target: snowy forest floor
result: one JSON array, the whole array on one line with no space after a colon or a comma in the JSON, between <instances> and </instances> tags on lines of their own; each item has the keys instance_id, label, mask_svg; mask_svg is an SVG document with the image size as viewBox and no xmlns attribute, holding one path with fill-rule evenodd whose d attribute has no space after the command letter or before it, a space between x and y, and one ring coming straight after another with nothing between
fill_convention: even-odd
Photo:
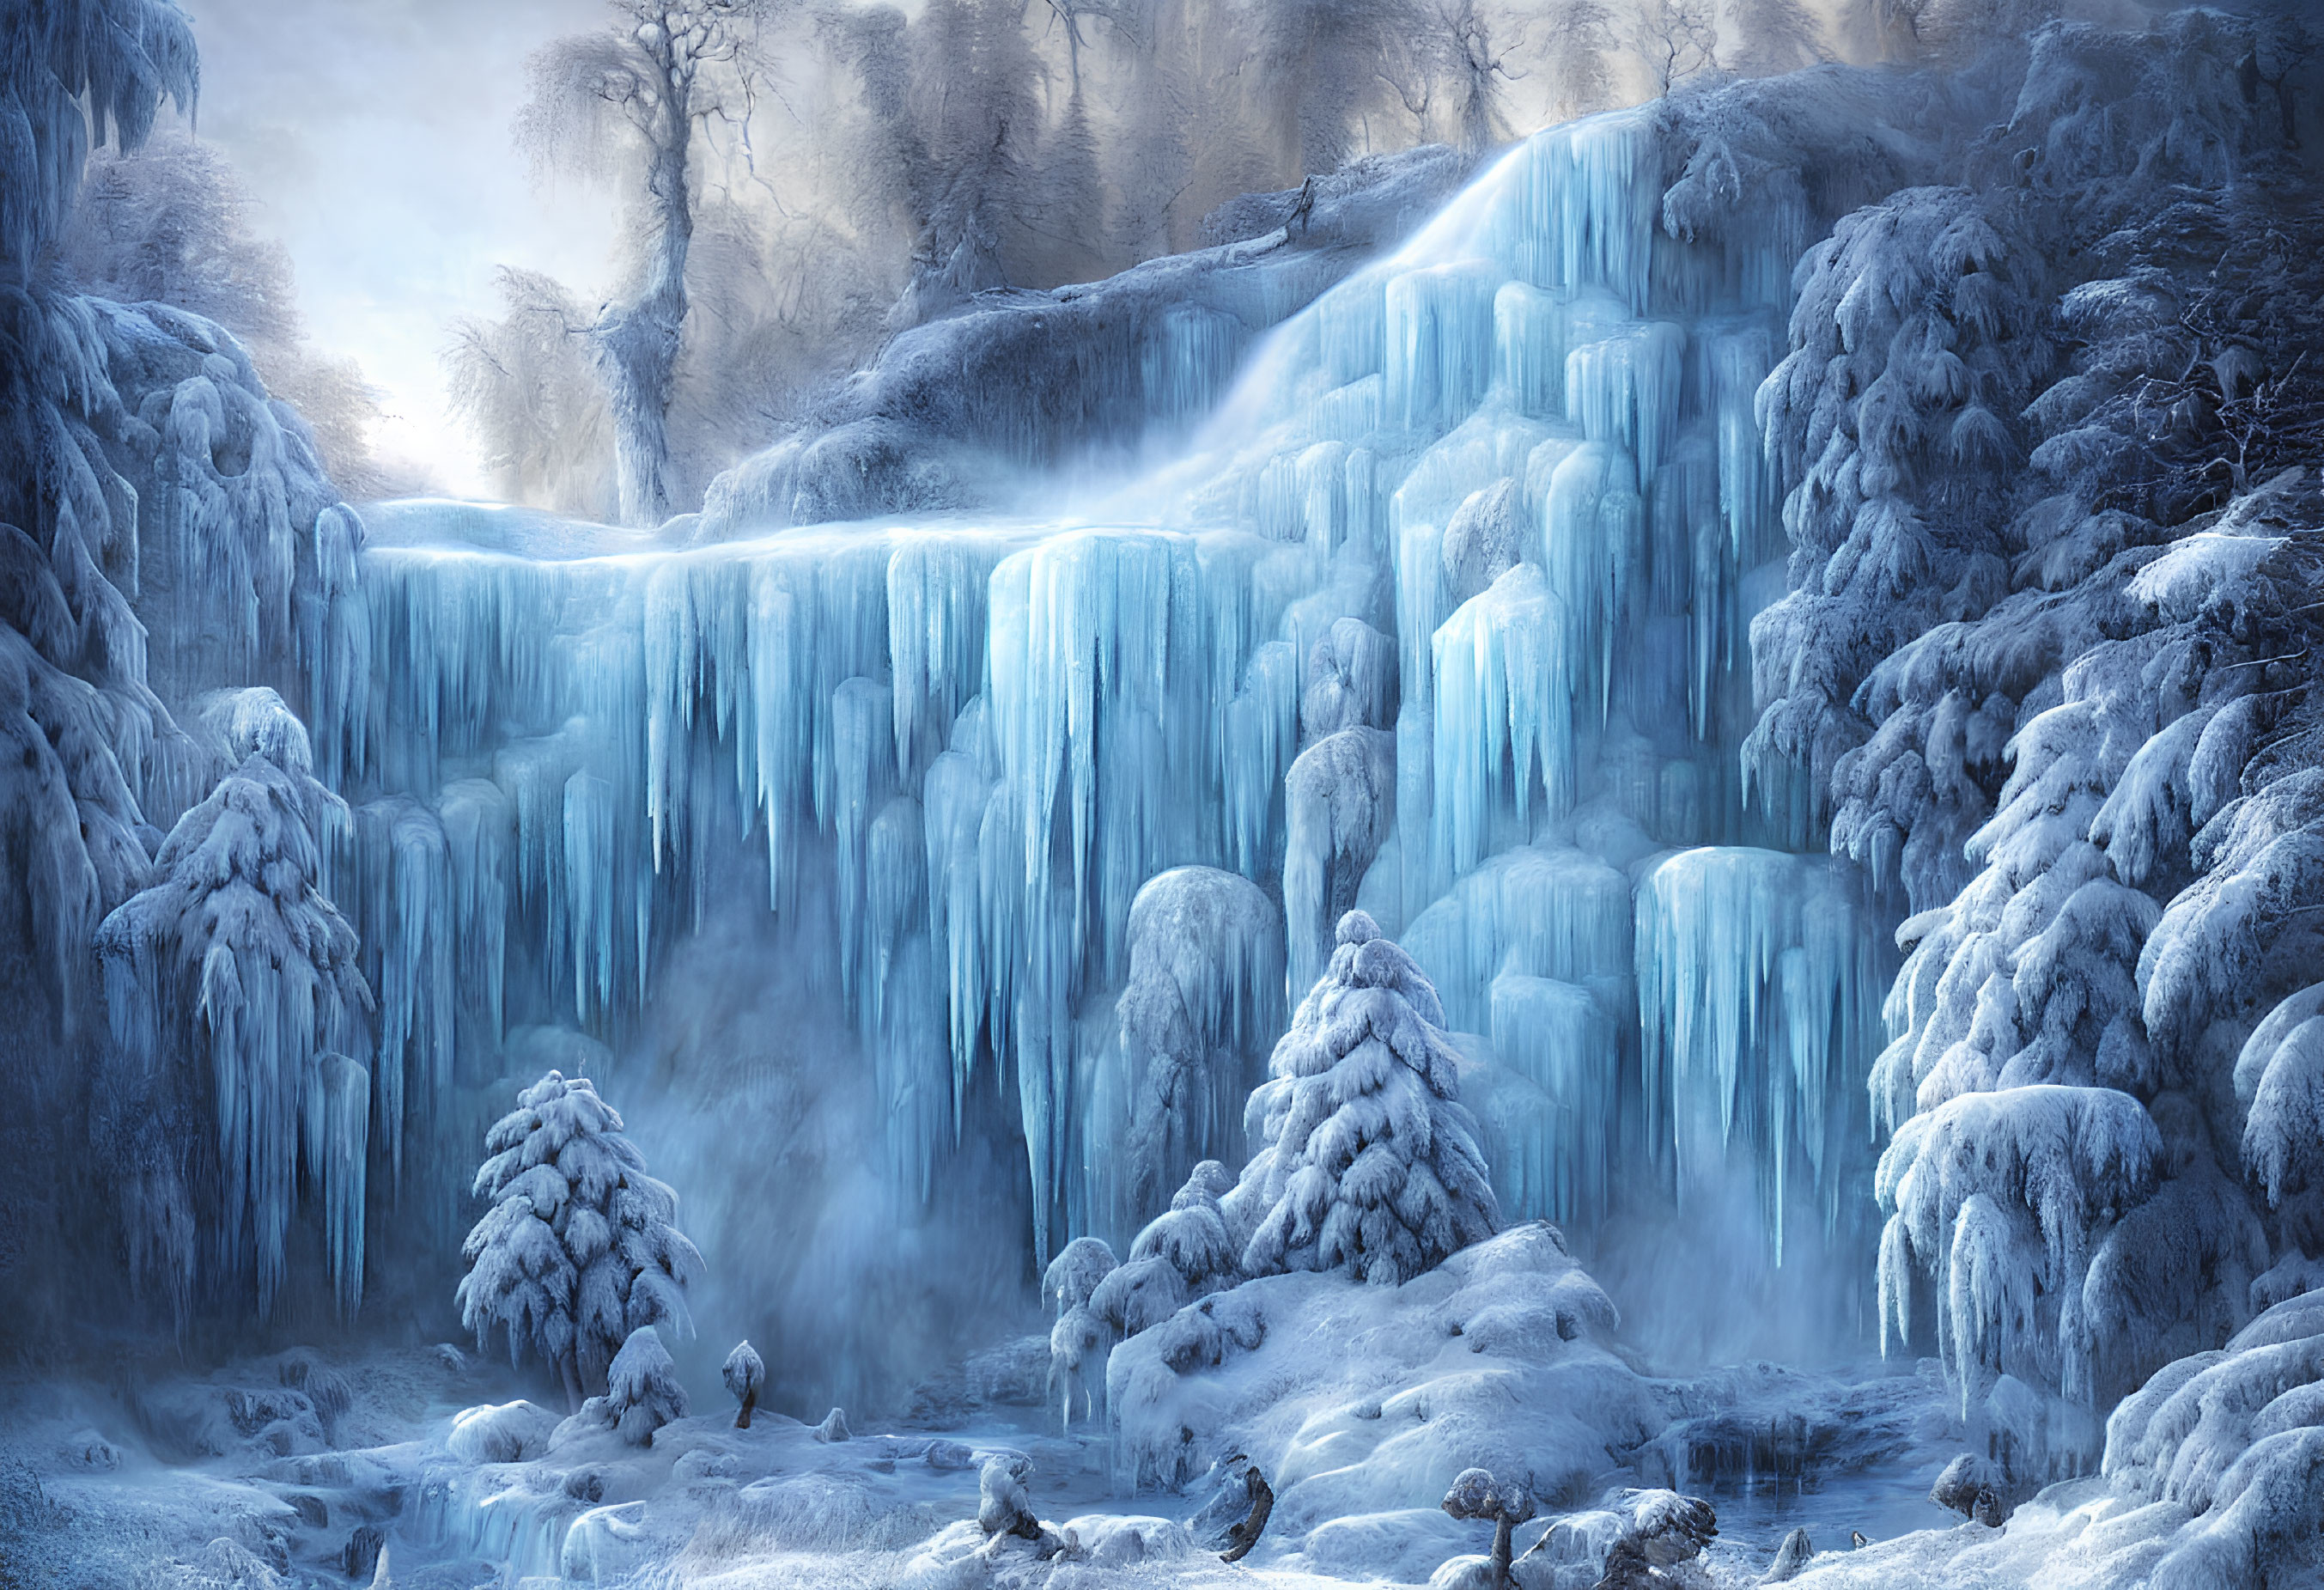
<instances>
[{"instance_id":1,"label":"snowy forest floor","mask_svg":"<svg viewBox=\"0 0 2324 1590\"><path fill-rule=\"evenodd\" d=\"M1379 1515L1310 1537L1305 1553L1268 1537L1245 1563L1227 1566L1186 1528L1209 1491L1131 1493L1117 1484L1102 1433L1061 1435L1038 1408L920 1401L919 1416L827 1441L814 1427L762 1409L747 1432L717 1406L661 1429L649 1449L626 1447L610 1431L545 1447L555 1414L521 1414L460 1435L463 1410L512 1402L533 1388L504 1368L447 1346L333 1358L303 1349L231 1364L206 1376L122 1374L114 1385L18 1379L0 1385L0 1585L257 1590L383 1583L406 1590L554 1585L1167 1585L1425 1583L1450 1558L1487 1549L1492 1526L1418 1512ZM1926 1500L1958 1433L1934 1366L1872 1366L1864 1380L1755 1364L1654 1384L1674 1420L1637 1468L1669 1465L1668 1482L1713 1502L1720 1532L1682 1582L1723 1587L1758 1584L1785 1534L1803 1527L1830 1567L1859 1531L1887 1563L1932 1563L1992 1535ZM1031 1462L1027 1485L1039 1518L1081 1548L1071 1563L969 1555L983 1458L1013 1450ZM1521 1552L1562 1515L1548 1512L1517 1533Z\"/></svg>"}]
</instances>

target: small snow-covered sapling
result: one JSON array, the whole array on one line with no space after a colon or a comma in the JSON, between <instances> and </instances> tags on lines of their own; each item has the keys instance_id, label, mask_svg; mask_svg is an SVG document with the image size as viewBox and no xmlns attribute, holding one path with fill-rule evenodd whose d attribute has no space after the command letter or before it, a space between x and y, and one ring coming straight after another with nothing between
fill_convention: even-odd
<instances>
[{"instance_id":1,"label":"small snow-covered sapling","mask_svg":"<svg viewBox=\"0 0 2324 1590\"><path fill-rule=\"evenodd\" d=\"M1534 1518L1536 1505L1528 1490L1521 1484L1499 1484L1489 1471L1473 1466L1457 1475L1441 1504L1444 1511L1458 1520L1490 1520L1496 1526L1490 1558L1489 1584L1496 1590L1509 1590L1513 1528Z\"/></svg>"},{"instance_id":2,"label":"small snow-covered sapling","mask_svg":"<svg viewBox=\"0 0 2324 1590\"><path fill-rule=\"evenodd\" d=\"M634 1446L650 1445L655 1430L687 1414L688 1401L670 1358L653 1327L645 1326L632 1333L611 1365L604 1410L624 1441Z\"/></svg>"},{"instance_id":3,"label":"small snow-covered sapling","mask_svg":"<svg viewBox=\"0 0 2324 1590\"><path fill-rule=\"evenodd\" d=\"M764 1381L764 1362L746 1339L738 1344L727 1357L723 1369L724 1384L740 1404L734 1428L749 1429L760 1390Z\"/></svg>"}]
</instances>

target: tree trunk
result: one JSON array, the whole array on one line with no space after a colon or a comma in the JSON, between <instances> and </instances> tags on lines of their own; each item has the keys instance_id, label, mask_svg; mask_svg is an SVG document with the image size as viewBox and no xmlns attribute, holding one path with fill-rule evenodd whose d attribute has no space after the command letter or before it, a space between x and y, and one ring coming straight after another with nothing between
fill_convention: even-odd
<instances>
[{"instance_id":1,"label":"tree trunk","mask_svg":"<svg viewBox=\"0 0 2324 1590\"><path fill-rule=\"evenodd\" d=\"M755 1389L745 1392L741 1400L735 1428L750 1429L756 1400Z\"/></svg>"},{"instance_id":2,"label":"tree trunk","mask_svg":"<svg viewBox=\"0 0 2324 1590\"><path fill-rule=\"evenodd\" d=\"M667 430L667 414L688 303L684 275L693 231L687 174L691 119L686 103L687 82L675 68L666 68L667 91L663 112L652 132L646 198L652 230L641 291L630 302L607 306L590 332L592 349L606 385L615 442L620 513L622 523L644 528L659 524L673 512L674 495Z\"/></svg>"},{"instance_id":3,"label":"tree trunk","mask_svg":"<svg viewBox=\"0 0 2324 1590\"><path fill-rule=\"evenodd\" d=\"M568 1355L558 1364L560 1377L567 1399L568 1413L576 1415L580 1412L584 1400L576 1366Z\"/></svg>"}]
</instances>

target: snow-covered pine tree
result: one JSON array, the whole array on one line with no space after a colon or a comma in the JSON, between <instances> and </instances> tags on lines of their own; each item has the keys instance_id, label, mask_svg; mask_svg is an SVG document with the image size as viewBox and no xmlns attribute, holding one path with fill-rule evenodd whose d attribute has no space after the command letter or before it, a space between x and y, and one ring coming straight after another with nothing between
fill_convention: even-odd
<instances>
[{"instance_id":1,"label":"snow-covered pine tree","mask_svg":"<svg viewBox=\"0 0 2324 1590\"><path fill-rule=\"evenodd\" d=\"M368 1049L361 1026L373 997L356 965L356 934L318 887L329 831L347 824L346 806L313 777L307 731L272 690L261 688L210 698L204 716L234 767L174 827L156 859L160 879L106 916L96 937L114 1043L98 1129L129 1160L124 1210L135 1278L163 1285L182 1324L199 1269L193 1234L208 1226L217 1250L208 1261L222 1275L252 1274L262 1317L287 1277L285 1245L302 1172L324 1197L331 1266L341 1308L351 1311L360 1299L369 1083L364 1068L346 1056ZM209 1138L208 1151L196 1156L191 1179L180 1145Z\"/></svg>"},{"instance_id":2,"label":"snow-covered pine tree","mask_svg":"<svg viewBox=\"0 0 2324 1590\"><path fill-rule=\"evenodd\" d=\"M1241 1269L1251 1277L1297 1270L1342 1270L1366 1280L1395 1284L1420 1274L1498 1228L1499 1210L1480 1152L1476 1123L1460 1101L1456 1054L1443 1031L1441 1001L1418 966L1361 911L1342 918L1331 962L1273 1053L1270 1080L1252 1094L1248 1118L1257 1118L1264 1143L1220 1206L1231 1234L1242 1237Z\"/></svg>"},{"instance_id":3,"label":"snow-covered pine tree","mask_svg":"<svg viewBox=\"0 0 2324 1590\"><path fill-rule=\"evenodd\" d=\"M491 1127L474 1191L493 1202L463 1244L469 1271L456 1290L465 1324L484 1345L495 1328L506 1334L512 1362L529 1349L557 1371L575 1410L587 1391L604 1387L609 1364L626 1341L645 1327L664 1324L691 1334L684 1289L703 1266L697 1249L676 1227L677 1197L670 1188L647 1174L645 1161L591 1081L552 1070L519 1095L518 1108Z\"/></svg>"},{"instance_id":4,"label":"snow-covered pine tree","mask_svg":"<svg viewBox=\"0 0 2324 1590\"><path fill-rule=\"evenodd\" d=\"M2172 1358L2201 1357L2309 1273L2297 1158L2278 1151L2305 1127L2297 1031L2319 945L2324 848L2314 813L2313 573L2320 505L2306 476L2324 415L2302 349L2316 340L2312 184L2282 158L2273 106L2239 77L2251 24L2189 10L2142 35L2056 25L2037 34L2009 122L1969 155L1970 189L1913 189L1858 214L1806 264L1791 359L1766 389L1761 415L1789 485L1794 594L1755 625L1756 663L1774 698L1749 750L1808 772L1802 796L1832 802L1831 837L1914 908L1888 1015L1897 1036L1872 1075L1875 1119L1896 1132L1880 1168L1884 1325L1935 1344L2015 1480L2038 1481L2098 1456L2098 1419ZM1945 209L1986 216L2005 249L1925 294L1884 299L1899 266L1879 233L1930 225ZM1967 449L1940 482L1913 451L1962 375L2019 448ZM1950 339L1914 345L1883 302L1944 319ZM1916 596L1885 605L1862 576L1883 559ZM1993 403L2015 369L2027 378L2019 410ZM2043 282L2011 259L2046 261ZM1880 518L1884 500L1918 525Z\"/></svg>"}]
</instances>

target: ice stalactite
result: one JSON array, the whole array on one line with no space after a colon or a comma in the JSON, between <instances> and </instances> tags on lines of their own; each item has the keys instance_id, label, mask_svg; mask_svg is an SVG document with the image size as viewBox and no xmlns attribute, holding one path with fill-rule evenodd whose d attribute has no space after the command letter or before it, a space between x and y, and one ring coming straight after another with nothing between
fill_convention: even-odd
<instances>
[{"instance_id":1,"label":"ice stalactite","mask_svg":"<svg viewBox=\"0 0 2324 1590\"><path fill-rule=\"evenodd\" d=\"M1434 844L1456 871L1467 871L1494 846L1489 826L1499 788L1512 788L1516 821L1523 826L1536 789L1555 808L1570 804L1573 794L1572 714L1575 682L1565 670L1564 633L1571 622L1570 610L1552 595L1538 566L1528 562L1511 568L1488 589L1456 610L1434 637L1435 773L1434 783Z\"/></svg>"},{"instance_id":2,"label":"ice stalactite","mask_svg":"<svg viewBox=\"0 0 2324 1590\"><path fill-rule=\"evenodd\" d=\"M1637 958L1649 1127L1674 1152L1682 1190L1726 1161L1738 1140L1760 1170L1766 1211L1779 1260L1795 1152L1829 1224L1839 1221L1868 1132L1846 1077L1849 1056L1869 1051L1881 968L1848 875L1823 859L1743 847L1686 851L1655 866L1638 887Z\"/></svg>"},{"instance_id":3,"label":"ice stalactite","mask_svg":"<svg viewBox=\"0 0 2324 1590\"><path fill-rule=\"evenodd\" d=\"M263 1316L287 1278L285 1244L296 1206L303 1142L308 1167L321 1170L334 1261L334 1281L345 1304L361 1295L361 1169L350 1180L346 1157L366 1126L362 1110L347 1097L346 1050L363 1051L371 994L356 965L356 935L317 886L327 827L346 821L343 804L313 779L306 732L270 689L229 693L208 715L236 760L235 770L179 822L156 859L160 880L110 914L97 935L116 1055L110 1129L158 1165L171 1187L151 1190L204 1210L213 1247L203 1266L206 1276L251 1276ZM159 1133L208 1114L216 1186L187 1186L169 1172L173 1152ZM181 1312L200 1274L160 1276ZM133 1226L171 1213L151 1207L128 1211Z\"/></svg>"},{"instance_id":4,"label":"ice stalactite","mask_svg":"<svg viewBox=\"0 0 2324 1590\"><path fill-rule=\"evenodd\" d=\"M309 1087L304 1127L309 1180L319 1188L324 1207L327 1260L342 1316L352 1316L361 1301L368 1170L371 1077L363 1066L345 1055L330 1054L320 1057L316 1082Z\"/></svg>"},{"instance_id":5,"label":"ice stalactite","mask_svg":"<svg viewBox=\"0 0 2324 1590\"><path fill-rule=\"evenodd\" d=\"M1354 907L1365 874L1394 830L1396 790L1396 737L1385 729L1358 726L1323 735L1301 752L1286 775L1286 836L1282 876L1290 985L1312 984L1328 957L1329 936L1339 917Z\"/></svg>"},{"instance_id":6,"label":"ice stalactite","mask_svg":"<svg viewBox=\"0 0 2324 1590\"><path fill-rule=\"evenodd\" d=\"M404 1126L409 1114L427 1117L451 1089L458 985L454 976L456 921L445 831L435 812L405 798L392 798L364 807L357 813L355 846L361 881L363 960L378 1003L378 1045L373 1069L377 1096L374 1114L392 1184L402 1179Z\"/></svg>"},{"instance_id":7,"label":"ice stalactite","mask_svg":"<svg viewBox=\"0 0 2324 1590\"><path fill-rule=\"evenodd\" d=\"M1080 1224L1125 1242L1200 1160L1239 1156L1242 1109L1283 1022L1285 974L1282 918L1264 892L1242 876L1209 867L1164 871L1139 889L1128 921L1129 972L1116 1012L1117 1044L1093 1057L1079 1142L1082 1182Z\"/></svg>"},{"instance_id":8,"label":"ice stalactite","mask_svg":"<svg viewBox=\"0 0 2324 1590\"><path fill-rule=\"evenodd\" d=\"M1616 1021L1599 995L1574 983L1509 970L1491 983L1489 1035L1499 1061L1538 1086L1554 1113L1543 1149L1547 1170L1542 1184L1513 1188L1516 1197L1503 1199L1512 1216L1539 1214L1562 1224L1595 1219L1609 1209L1614 1154L1607 1123L1617 1118L1621 1106L1623 1044Z\"/></svg>"}]
</instances>

